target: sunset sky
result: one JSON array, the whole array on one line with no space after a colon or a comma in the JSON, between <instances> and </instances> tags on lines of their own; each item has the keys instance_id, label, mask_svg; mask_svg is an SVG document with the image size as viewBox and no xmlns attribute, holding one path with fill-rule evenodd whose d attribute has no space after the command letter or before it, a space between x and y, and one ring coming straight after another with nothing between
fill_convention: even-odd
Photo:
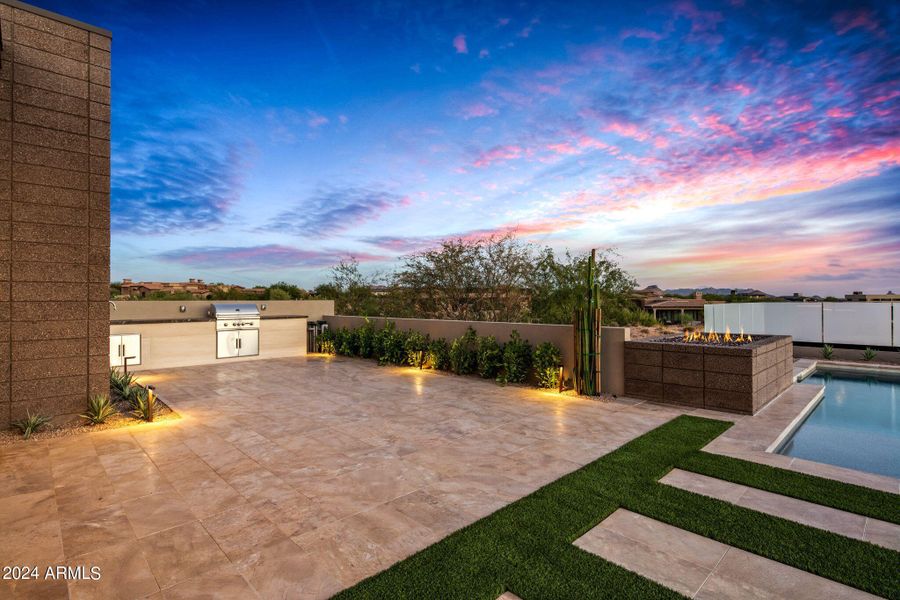
<instances>
[{"instance_id":1,"label":"sunset sky","mask_svg":"<svg viewBox=\"0 0 900 600\"><path fill-rule=\"evenodd\" d=\"M515 231L530 241L562 250L615 247L641 285L755 287L774 293L839 294L900 288L900 3L758 1L641 3L611 2L289 2L34 0L36 5L113 30L112 278L177 280L192 277L248 284L287 280L311 287L325 279L329 266L352 253L368 270L389 269L401 255L446 238Z\"/></svg>"}]
</instances>

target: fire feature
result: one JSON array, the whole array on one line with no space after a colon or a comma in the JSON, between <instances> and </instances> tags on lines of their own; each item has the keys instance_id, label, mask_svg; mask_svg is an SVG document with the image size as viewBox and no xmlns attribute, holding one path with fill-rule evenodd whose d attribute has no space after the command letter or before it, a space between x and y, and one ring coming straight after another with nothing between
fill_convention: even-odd
<instances>
[{"instance_id":1,"label":"fire feature","mask_svg":"<svg viewBox=\"0 0 900 600\"><path fill-rule=\"evenodd\" d=\"M724 333L691 331L679 335L625 342L625 395L666 403L752 414L767 404L791 384L793 371L792 340L790 336L751 336L742 332L736 336L727 329Z\"/></svg>"},{"instance_id":2,"label":"fire feature","mask_svg":"<svg viewBox=\"0 0 900 600\"><path fill-rule=\"evenodd\" d=\"M726 327L726 332L722 335L713 331L705 333L698 331L685 330L681 339L682 343L696 343L719 344L738 345L754 341L752 336L747 333L746 337L742 328L738 337L731 336L730 328ZM678 339L673 337L673 341Z\"/></svg>"}]
</instances>

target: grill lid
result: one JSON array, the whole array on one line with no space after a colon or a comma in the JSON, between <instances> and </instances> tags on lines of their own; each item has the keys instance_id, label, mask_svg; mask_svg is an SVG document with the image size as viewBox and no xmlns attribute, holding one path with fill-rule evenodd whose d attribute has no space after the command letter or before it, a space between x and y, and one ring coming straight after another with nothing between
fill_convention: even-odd
<instances>
[{"instance_id":1,"label":"grill lid","mask_svg":"<svg viewBox=\"0 0 900 600\"><path fill-rule=\"evenodd\" d=\"M212 303L211 316L217 319L250 318L259 318L260 312L256 304L220 303Z\"/></svg>"}]
</instances>

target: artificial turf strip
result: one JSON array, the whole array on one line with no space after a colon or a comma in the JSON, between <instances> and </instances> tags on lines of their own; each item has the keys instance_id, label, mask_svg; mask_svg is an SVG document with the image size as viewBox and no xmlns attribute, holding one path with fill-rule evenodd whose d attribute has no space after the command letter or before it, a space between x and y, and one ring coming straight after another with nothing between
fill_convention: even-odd
<instances>
[{"instance_id":1,"label":"artificial turf strip","mask_svg":"<svg viewBox=\"0 0 900 600\"><path fill-rule=\"evenodd\" d=\"M796 472L749 461L702 452L698 452L689 455L677 466L681 469L791 497L893 523L900 524L900 498L895 494Z\"/></svg>"},{"instance_id":2,"label":"artificial turf strip","mask_svg":"<svg viewBox=\"0 0 900 600\"><path fill-rule=\"evenodd\" d=\"M573 546L572 542L621 507L754 553L889 598L900 598L900 553L658 483L658 479L676 465L690 464L689 458L731 425L726 422L682 416L632 441L613 452L511 504L339 594L335 598L456 598L494 600L507 589L526 600L608 598L680 598L678 593ZM847 493L843 483L824 492L825 496ZM789 482L792 473L779 475Z\"/></svg>"}]
</instances>

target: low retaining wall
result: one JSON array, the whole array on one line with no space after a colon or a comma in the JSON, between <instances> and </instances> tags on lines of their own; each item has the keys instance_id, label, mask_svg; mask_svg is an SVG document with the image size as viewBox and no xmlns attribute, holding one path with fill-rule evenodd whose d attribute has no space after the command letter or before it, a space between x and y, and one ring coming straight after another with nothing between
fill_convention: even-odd
<instances>
[{"instance_id":1,"label":"low retaining wall","mask_svg":"<svg viewBox=\"0 0 900 600\"><path fill-rule=\"evenodd\" d=\"M754 414L791 385L793 378L792 342L790 336L764 336L744 346L723 346L683 343L666 338L657 338L625 342L625 386L627 395L659 402L749 414Z\"/></svg>"},{"instance_id":2,"label":"low retaining wall","mask_svg":"<svg viewBox=\"0 0 900 600\"><path fill-rule=\"evenodd\" d=\"M387 321L393 321L401 330L414 330L428 335L433 339L443 338L449 341L462 336L470 325L481 336L493 335L501 343L507 342L513 329L534 346L550 341L560 348L566 377L570 377L574 367L574 346L573 327L568 325L425 319L371 317L367 319L380 327ZM626 327L602 327L601 370L601 391L619 396L625 394L624 361L624 344L630 337L630 329ZM365 323L367 317L353 316L326 316L325 320L331 328L358 328Z\"/></svg>"}]
</instances>

